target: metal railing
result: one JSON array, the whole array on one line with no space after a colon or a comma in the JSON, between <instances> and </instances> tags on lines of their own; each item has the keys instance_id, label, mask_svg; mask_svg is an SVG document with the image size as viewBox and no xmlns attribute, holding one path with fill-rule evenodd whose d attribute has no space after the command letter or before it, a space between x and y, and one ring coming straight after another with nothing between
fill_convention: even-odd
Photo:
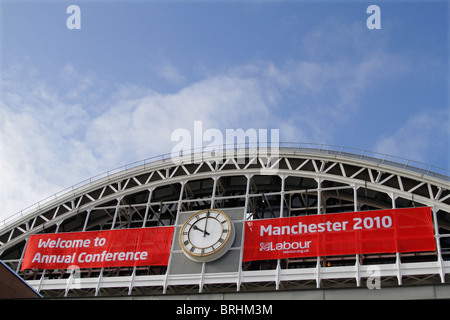
<instances>
[{"instance_id":1,"label":"metal railing","mask_svg":"<svg viewBox=\"0 0 450 320\"><path fill-rule=\"evenodd\" d=\"M368 161L372 162L379 165L386 165L415 172L419 174L437 178L450 182L450 170L400 157L354 148L324 144L308 143L280 142L273 145L269 142L263 145L247 143L243 144L222 145L215 147L210 146L201 148L191 149L186 156L193 155L202 152L211 153L207 150L222 148L223 151L232 149L269 148L278 148L281 154L284 148L295 153L327 154ZM160 161L167 162L171 160L173 156L172 152L130 163L105 172L87 179L60 191L14 214L0 222L0 229L4 228L9 224L19 219L24 217L30 213L41 209L41 207L50 202L71 194L75 195L75 191L79 188L83 187L87 187L102 179L110 177L118 173L127 173L128 170L142 166L145 168L147 165L154 164Z\"/></svg>"}]
</instances>

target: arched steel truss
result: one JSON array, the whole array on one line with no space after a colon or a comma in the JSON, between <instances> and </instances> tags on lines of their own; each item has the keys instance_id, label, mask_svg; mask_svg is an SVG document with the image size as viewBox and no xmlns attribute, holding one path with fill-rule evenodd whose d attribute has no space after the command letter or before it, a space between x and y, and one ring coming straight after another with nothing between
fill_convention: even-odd
<instances>
[{"instance_id":1,"label":"arched steel truss","mask_svg":"<svg viewBox=\"0 0 450 320\"><path fill-rule=\"evenodd\" d=\"M243 149L218 156L201 153L147 163L126 169L86 184L40 206L28 214L0 227L0 258L18 273L28 237L33 234L44 233L135 228L165 225L178 225L177 219L180 213L207 208L242 208L246 211L243 220L311 214L319 214L420 206L432 206L437 250L430 253L390 254L339 256L242 263L232 272L209 272L203 267L200 272L189 274L177 274L164 267L90 269L86 270L27 270L19 273L42 294L49 296L130 295L145 294L259 290L272 290L330 287L361 286L367 278L371 277L376 266L383 286L410 283L448 282L447 275L450 271L450 211L450 186L448 177L410 168L406 165L375 158L323 149L280 148L274 156L268 151Z\"/></svg>"}]
</instances>

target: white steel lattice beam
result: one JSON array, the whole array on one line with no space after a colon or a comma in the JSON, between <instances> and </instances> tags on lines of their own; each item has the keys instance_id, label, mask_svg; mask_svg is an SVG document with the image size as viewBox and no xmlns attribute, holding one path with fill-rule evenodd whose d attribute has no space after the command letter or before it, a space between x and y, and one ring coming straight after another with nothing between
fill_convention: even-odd
<instances>
[{"instance_id":1,"label":"white steel lattice beam","mask_svg":"<svg viewBox=\"0 0 450 320\"><path fill-rule=\"evenodd\" d=\"M85 207L91 207L116 197L134 193L136 191L148 188L152 186L152 182L148 184L138 186L125 190L118 190L110 184L103 187L99 199L90 202L79 208L81 210ZM320 172L316 172L296 170L292 171L279 169L277 173L292 176L310 177L315 179L322 177L326 180L336 181L350 185L355 183L360 185L364 182L362 181L335 175L325 174ZM378 183L367 182L366 185L369 189L386 193L395 192L400 196L407 199L411 197L411 192L426 184L424 182L420 183L411 189L407 191L398 190L388 186L383 185L382 182ZM61 220L62 217L66 218L78 212L64 204L61 205L68 211L60 215L56 215L60 207L58 205L55 210L55 215L52 220L49 219L43 215L39 214L31 219L32 222L29 230L27 230L26 234L32 233L38 218L43 219L48 226L55 222ZM441 199L436 199L432 192L429 197L414 195L415 201L431 206L434 205L443 210L449 211L449 206L443 202L448 199L449 195ZM259 173L259 169L255 169L240 170L236 169L202 173L197 175L196 178L215 175L239 175L245 172ZM175 177L173 178L164 178L164 181L159 180L153 184L156 185L163 183L168 184L175 182L181 177ZM116 193L105 195L105 191L108 187ZM158 169L158 175L163 176ZM13 239L8 239L7 244ZM18 229L19 225L12 229Z\"/></svg>"},{"instance_id":2,"label":"white steel lattice beam","mask_svg":"<svg viewBox=\"0 0 450 320\"><path fill-rule=\"evenodd\" d=\"M389 196L392 200L392 207L395 207L397 198L412 199L418 203L433 207L434 216L438 210L450 213L450 206L447 202L450 196L448 182L430 177L422 176L394 167L376 165L366 161L355 159L342 159L338 157L322 154L305 157L304 155L282 154L279 158L271 159L265 157L253 156L244 166L234 158L221 159L205 158L197 164L169 164L154 166L146 164L144 168L128 169L126 173L119 173L104 180L71 191L69 195L56 199L0 231L8 239L1 241L0 252L19 244L33 234L55 225L57 230L66 220L84 211L85 217L80 227L84 230L88 229L88 222L93 212L105 209L106 215L102 223L112 220L111 229L129 225L133 213L142 220L142 227L148 220L149 214L158 221L163 210L173 217L176 225L180 211L197 202L209 203L211 207L217 202L238 198L232 195L221 196L221 192L225 195L227 191L219 177L246 176L246 193L239 196L245 199L245 209L255 204L257 197L265 199L272 214L276 210L269 197L279 197L280 216L285 206L291 212L291 195L298 194L306 209L309 205L305 199L306 194L314 196L317 203L310 208L320 214L332 209L347 206L357 210L364 204L382 208L384 204L358 196L358 189L362 187L377 193ZM276 270L256 272L244 271L218 275L207 274L204 268L199 277L186 277L181 279L169 272L162 276L142 278L134 268L131 276L114 280L103 276L103 269L95 281L88 278L83 282L83 287L94 289L97 295L100 289L124 283L128 292L144 283L156 283L162 279L165 291L171 284L189 285L200 284L200 291L204 286L228 279L236 283L238 289L254 275L260 281L274 281L277 289L283 281L289 281L291 274L296 279L313 280L319 287L321 279L334 279L339 272L338 279L354 278L359 285L366 272L366 266L360 264L361 257L357 256L354 266L323 268L321 257L317 258L315 268L310 268L303 273L281 268L278 260ZM249 194L253 176L263 175L266 169L274 169L271 174L281 178L281 186L279 190L265 193L252 187L254 193ZM426 274L422 267L413 268L411 263L402 263L398 254L392 268L383 271L386 276L396 277L400 285L404 276ZM156 188L177 184L181 184L179 199L159 202L152 201L153 192ZM212 194L200 199L195 198L195 193L189 188L188 181L213 178ZM309 178L317 181L317 187L306 190L284 190L287 177ZM444 280L450 266L442 259L439 248L437 265L427 265ZM124 197L143 191L149 192L148 199L138 204L123 202ZM52 282L42 276L37 285L43 290L52 286L59 287L57 281ZM68 292L73 285L66 281L63 288ZM326 182L336 182L337 187L324 187ZM336 203L326 204L329 198L336 199ZM154 210L154 206L160 204L161 212ZM344 190L351 188L354 192L350 194ZM112 207L110 201L117 201ZM436 233L438 243L440 234ZM191 196L185 197L188 192Z\"/></svg>"}]
</instances>

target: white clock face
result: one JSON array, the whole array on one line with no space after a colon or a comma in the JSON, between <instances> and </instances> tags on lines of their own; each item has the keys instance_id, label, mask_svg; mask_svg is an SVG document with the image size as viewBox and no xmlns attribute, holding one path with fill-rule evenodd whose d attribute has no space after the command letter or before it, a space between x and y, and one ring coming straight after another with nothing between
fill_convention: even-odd
<instances>
[{"instance_id":1,"label":"white clock face","mask_svg":"<svg viewBox=\"0 0 450 320\"><path fill-rule=\"evenodd\" d=\"M234 239L234 227L230 219L221 211L213 209L208 209L197 212L187 219L181 228L179 237L181 246L186 255L192 260L200 262L206 262L214 260L223 255L229 248Z\"/></svg>"}]
</instances>

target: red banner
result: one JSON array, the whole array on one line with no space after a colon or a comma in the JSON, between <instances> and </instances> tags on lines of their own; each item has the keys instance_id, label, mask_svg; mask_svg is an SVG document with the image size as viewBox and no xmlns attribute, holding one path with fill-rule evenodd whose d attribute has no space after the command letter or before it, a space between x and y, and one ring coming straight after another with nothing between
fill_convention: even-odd
<instances>
[{"instance_id":1,"label":"red banner","mask_svg":"<svg viewBox=\"0 0 450 320\"><path fill-rule=\"evenodd\" d=\"M34 235L30 236L22 264L21 270L32 268L47 269L65 269L72 265L81 268L132 266L167 265L169 257L174 227L155 227L153 228L126 229L103 231L80 232Z\"/></svg>"},{"instance_id":2,"label":"red banner","mask_svg":"<svg viewBox=\"0 0 450 320\"><path fill-rule=\"evenodd\" d=\"M245 228L244 261L319 256L376 253L431 251L436 250L431 211L429 207L398 209L330 214L247 221Z\"/></svg>"}]
</instances>

